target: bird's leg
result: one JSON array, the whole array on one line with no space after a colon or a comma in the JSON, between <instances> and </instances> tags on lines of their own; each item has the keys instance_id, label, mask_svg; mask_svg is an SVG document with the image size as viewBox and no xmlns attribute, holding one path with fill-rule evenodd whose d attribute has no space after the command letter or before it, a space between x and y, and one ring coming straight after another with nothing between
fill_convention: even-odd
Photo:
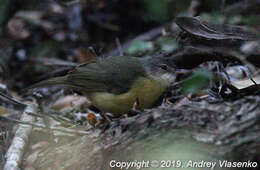
<instances>
[{"instance_id":1,"label":"bird's leg","mask_svg":"<svg viewBox=\"0 0 260 170\"><path fill-rule=\"evenodd\" d=\"M140 103L138 98L136 98L136 100L133 105L132 109L130 111L129 115L136 115L141 113L141 111L137 109L139 107Z\"/></svg>"},{"instance_id":2,"label":"bird's leg","mask_svg":"<svg viewBox=\"0 0 260 170\"><path fill-rule=\"evenodd\" d=\"M136 100L133 105L132 110L136 111L139 106L140 105L139 100L137 97Z\"/></svg>"},{"instance_id":3,"label":"bird's leg","mask_svg":"<svg viewBox=\"0 0 260 170\"><path fill-rule=\"evenodd\" d=\"M170 91L171 91L168 87L167 92L166 91L163 95L163 97L161 105L162 107L166 107L166 105L170 105L174 103L173 102L169 101L173 98L169 96L173 96L172 95Z\"/></svg>"},{"instance_id":4,"label":"bird's leg","mask_svg":"<svg viewBox=\"0 0 260 170\"><path fill-rule=\"evenodd\" d=\"M165 99L164 104L163 106L168 105L172 105L174 103L170 101L170 98L165 98L164 101Z\"/></svg>"}]
</instances>

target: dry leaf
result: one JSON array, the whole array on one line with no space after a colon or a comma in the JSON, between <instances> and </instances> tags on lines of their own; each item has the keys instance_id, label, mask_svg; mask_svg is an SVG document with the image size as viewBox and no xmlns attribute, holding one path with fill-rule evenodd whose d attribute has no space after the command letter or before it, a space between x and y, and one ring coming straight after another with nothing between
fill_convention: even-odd
<instances>
[{"instance_id":1,"label":"dry leaf","mask_svg":"<svg viewBox=\"0 0 260 170\"><path fill-rule=\"evenodd\" d=\"M79 63L83 64L84 63L90 63L94 61L95 57L95 55L90 50L86 49L78 49L76 53L78 54L76 56L79 62Z\"/></svg>"},{"instance_id":2,"label":"dry leaf","mask_svg":"<svg viewBox=\"0 0 260 170\"><path fill-rule=\"evenodd\" d=\"M35 168L31 165L26 165L25 170L35 170Z\"/></svg>"},{"instance_id":3,"label":"dry leaf","mask_svg":"<svg viewBox=\"0 0 260 170\"><path fill-rule=\"evenodd\" d=\"M96 118L95 114L91 113L89 113L87 117L88 122L91 126L95 127L95 126L97 122L97 116Z\"/></svg>"},{"instance_id":4,"label":"dry leaf","mask_svg":"<svg viewBox=\"0 0 260 170\"><path fill-rule=\"evenodd\" d=\"M237 66L231 66L226 68L226 71L231 81L235 81L243 79L249 77L250 73L248 68L244 66L240 65L235 65Z\"/></svg>"},{"instance_id":5,"label":"dry leaf","mask_svg":"<svg viewBox=\"0 0 260 170\"><path fill-rule=\"evenodd\" d=\"M18 39L24 39L28 38L31 34L25 27L25 24L23 20L14 18L15 19L11 19L8 24L8 32L13 38Z\"/></svg>"},{"instance_id":6,"label":"dry leaf","mask_svg":"<svg viewBox=\"0 0 260 170\"><path fill-rule=\"evenodd\" d=\"M231 81L231 85L232 85L239 90L247 88L252 86L259 85L260 85L260 76L258 76L251 78L252 79L248 78L243 80L237 81Z\"/></svg>"},{"instance_id":7,"label":"dry leaf","mask_svg":"<svg viewBox=\"0 0 260 170\"><path fill-rule=\"evenodd\" d=\"M3 115L7 115L8 114L8 110L2 106L0 106L0 114Z\"/></svg>"},{"instance_id":8,"label":"dry leaf","mask_svg":"<svg viewBox=\"0 0 260 170\"><path fill-rule=\"evenodd\" d=\"M41 141L35 144L31 147L32 149L33 150L43 148L45 148L49 146L49 142L47 141Z\"/></svg>"},{"instance_id":9,"label":"dry leaf","mask_svg":"<svg viewBox=\"0 0 260 170\"><path fill-rule=\"evenodd\" d=\"M90 106L90 102L86 97L74 95L70 95L66 96L62 98L55 102L52 106L52 108L57 110L61 110L73 107L76 108L81 108L84 104L87 108L88 107Z\"/></svg>"},{"instance_id":10,"label":"dry leaf","mask_svg":"<svg viewBox=\"0 0 260 170\"><path fill-rule=\"evenodd\" d=\"M29 155L26 160L26 165L29 166L33 165L36 160L37 160L38 156L41 151L42 150L36 150L38 151L34 151L31 155Z\"/></svg>"}]
</instances>

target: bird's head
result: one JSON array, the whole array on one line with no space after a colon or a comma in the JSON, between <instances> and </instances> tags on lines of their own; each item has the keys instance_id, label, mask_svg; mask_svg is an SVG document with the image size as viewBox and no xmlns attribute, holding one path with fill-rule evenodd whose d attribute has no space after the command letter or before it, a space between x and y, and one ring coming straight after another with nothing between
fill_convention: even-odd
<instances>
[{"instance_id":1,"label":"bird's head","mask_svg":"<svg viewBox=\"0 0 260 170\"><path fill-rule=\"evenodd\" d=\"M175 67L170 58L168 57L159 56L157 57L151 57L141 58L140 60L142 64L145 69L146 73L150 76L154 78L158 78L172 82L175 80L175 76L174 73Z\"/></svg>"}]
</instances>

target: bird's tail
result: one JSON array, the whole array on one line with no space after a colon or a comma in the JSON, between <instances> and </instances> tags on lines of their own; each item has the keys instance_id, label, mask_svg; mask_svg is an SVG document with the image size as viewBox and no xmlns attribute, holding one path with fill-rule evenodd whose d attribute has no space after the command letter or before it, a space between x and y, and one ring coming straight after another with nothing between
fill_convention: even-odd
<instances>
[{"instance_id":1,"label":"bird's tail","mask_svg":"<svg viewBox=\"0 0 260 170\"><path fill-rule=\"evenodd\" d=\"M42 87L56 85L69 85L67 81L67 77L65 76L61 77L57 77L46 80L44 80L40 82L28 87L22 90L25 91L31 90L39 87Z\"/></svg>"}]
</instances>

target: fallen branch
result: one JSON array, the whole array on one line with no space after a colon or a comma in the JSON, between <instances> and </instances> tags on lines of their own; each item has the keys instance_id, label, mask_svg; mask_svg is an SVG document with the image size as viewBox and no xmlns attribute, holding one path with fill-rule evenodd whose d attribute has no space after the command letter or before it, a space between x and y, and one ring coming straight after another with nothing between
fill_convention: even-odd
<instances>
[{"instance_id":1,"label":"fallen branch","mask_svg":"<svg viewBox=\"0 0 260 170\"><path fill-rule=\"evenodd\" d=\"M19 125L15 134L15 136L13 139L13 141L7 152L5 156L6 158L6 162L4 168L4 170L16 170L20 169L19 166L22 160L25 146L28 142L29 136L31 132L32 128L32 126L23 124L19 124ZM23 122L27 122L27 123L36 121L34 117L27 114L28 113L36 112L37 111L37 107L34 105L28 105L22 115L21 120Z\"/></svg>"}]
</instances>

